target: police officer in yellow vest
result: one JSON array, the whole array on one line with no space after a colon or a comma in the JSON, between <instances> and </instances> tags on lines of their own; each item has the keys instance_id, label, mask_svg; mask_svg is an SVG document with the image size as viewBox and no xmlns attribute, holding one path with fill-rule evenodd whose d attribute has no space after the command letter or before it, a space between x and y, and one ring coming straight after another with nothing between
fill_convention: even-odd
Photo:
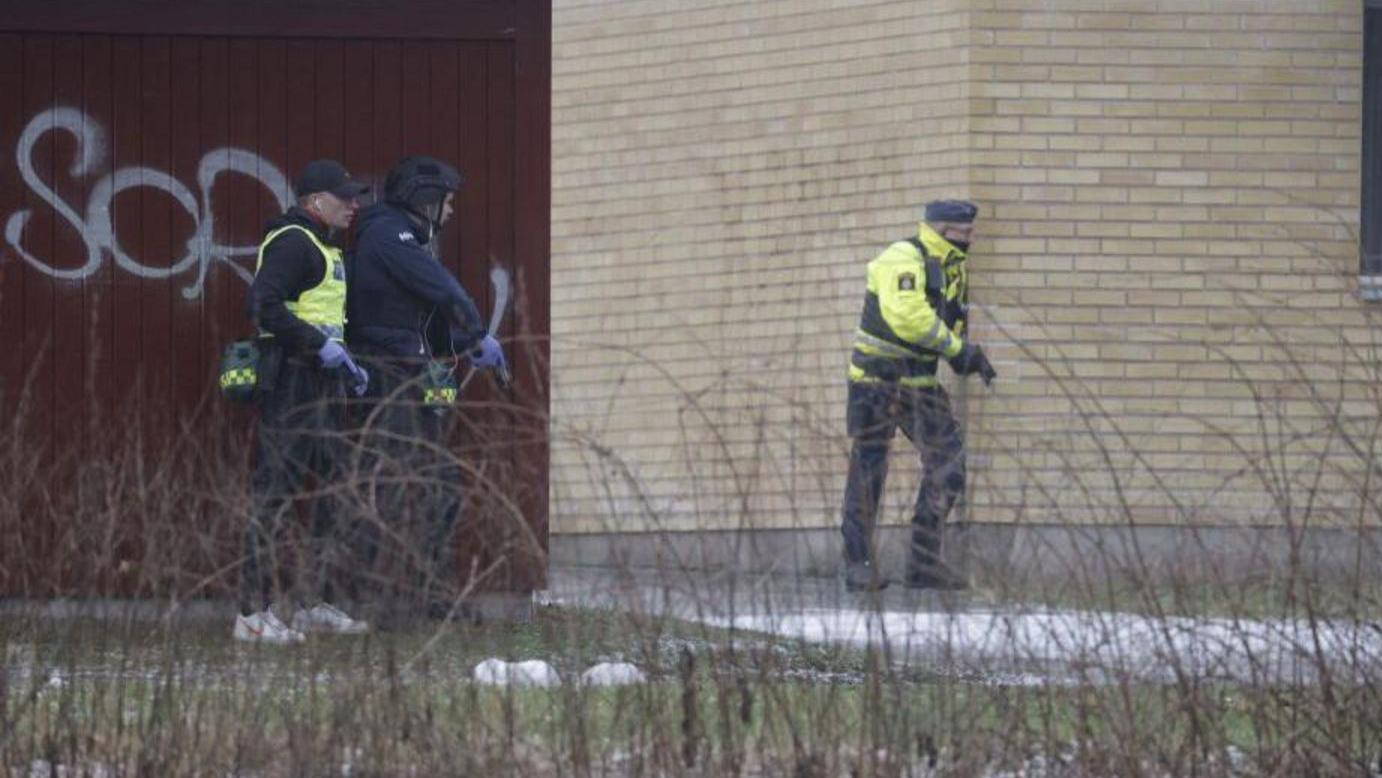
<instances>
[{"instance_id":1,"label":"police officer in yellow vest","mask_svg":"<svg viewBox=\"0 0 1382 778\"><path fill-rule=\"evenodd\" d=\"M941 537L946 517L965 486L964 443L947 394L937 381L937 362L944 357L961 377L979 373L987 385L997 375L981 348L968 340L966 328L968 284L967 256L978 207L967 201L941 200L928 203L916 237L894 243L868 264L865 301L849 367L847 426L852 444L842 520L848 590L882 590L889 582L874 568L873 531L886 476L889 442L899 427L919 452L925 470L914 510L906 582L912 588L963 589L968 583L941 560Z\"/></svg>"},{"instance_id":2,"label":"police officer in yellow vest","mask_svg":"<svg viewBox=\"0 0 1382 778\"><path fill-rule=\"evenodd\" d=\"M320 603L298 608L289 627L270 607L271 579L277 567L276 539L309 473L322 485L334 476L334 439L338 434L337 406L347 391L363 394L369 380L344 347L346 283L342 251L330 244L331 237L349 227L369 186L352 180L343 166L330 159L308 163L295 183L296 205L267 224L248 298L248 312L260 332L261 366L256 394L260 411L252 485L252 514L246 531L239 614L233 632L234 639L252 642L299 643L305 631L362 632L368 627L334 607L323 556L340 544L329 541L336 531L326 499L313 500L314 572L308 576L319 589Z\"/></svg>"}]
</instances>

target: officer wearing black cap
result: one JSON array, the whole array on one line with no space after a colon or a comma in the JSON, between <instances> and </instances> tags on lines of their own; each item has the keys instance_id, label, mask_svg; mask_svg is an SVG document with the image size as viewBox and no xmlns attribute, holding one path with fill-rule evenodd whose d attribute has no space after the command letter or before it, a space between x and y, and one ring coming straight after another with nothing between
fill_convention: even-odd
<instances>
[{"instance_id":1,"label":"officer wearing black cap","mask_svg":"<svg viewBox=\"0 0 1382 778\"><path fill-rule=\"evenodd\" d=\"M330 603L333 593L323 566L336 545L332 512L322 498L313 501L313 530L317 569L306 578L315 578L321 602L297 610L290 628L270 609L271 577L277 566L275 538L309 474L329 481L334 469L333 440L341 430L332 405L348 391L363 395L369 375L355 363L344 345L346 282L342 251L331 244L333 237L351 225L367 185L352 180L345 168L334 160L316 160L305 166L295 183L296 204L267 224L258 254L255 276L248 295L248 312L259 331L261 359L256 396L260 410L255 465L252 477L252 512L245 536L245 556L242 572L239 615L232 636L243 641L286 643L302 641L304 631L361 632L367 625L350 618Z\"/></svg>"},{"instance_id":2,"label":"officer wearing black cap","mask_svg":"<svg viewBox=\"0 0 1382 778\"><path fill-rule=\"evenodd\" d=\"M947 394L936 378L938 359L945 358L959 376L981 375L986 385L997 375L981 347L969 341L966 329L968 282L966 261L978 208L971 201L939 200L928 203L916 237L893 243L868 264L866 296L849 366L847 426L852 445L842 517L847 589L877 591L889 583L873 566L873 538L875 523L886 476L888 448L895 431L900 428L920 454L925 473L914 508L906 581L911 588L966 589L965 579L941 560L943 522L965 486L964 443Z\"/></svg>"},{"instance_id":3,"label":"officer wearing black cap","mask_svg":"<svg viewBox=\"0 0 1382 778\"><path fill-rule=\"evenodd\" d=\"M385 178L384 201L364 210L359 221L350 270L348 341L373 375L364 436L370 473L379 479L376 503L383 526L375 526L376 538L366 540L366 558L387 579L380 581L394 601L379 610L387 618L404 618L444 602L451 573L450 537L461 504L459 464L448 445L454 418L437 400L437 374L449 381L459 358L479 368L504 368L503 348L487 330L473 299L437 258L438 234L451 218L462 178L450 164L421 154L402 159Z\"/></svg>"}]
</instances>

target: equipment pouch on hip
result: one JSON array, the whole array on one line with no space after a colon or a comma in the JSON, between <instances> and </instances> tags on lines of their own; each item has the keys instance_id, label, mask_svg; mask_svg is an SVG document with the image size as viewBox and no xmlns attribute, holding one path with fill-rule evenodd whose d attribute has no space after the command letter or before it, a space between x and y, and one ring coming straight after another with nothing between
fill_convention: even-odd
<instances>
[{"instance_id":1,"label":"equipment pouch on hip","mask_svg":"<svg viewBox=\"0 0 1382 778\"><path fill-rule=\"evenodd\" d=\"M260 379L261 353L255 340L238 340L227 345L222 352L219 369L219 385L222 393L229 401L246 403L251 402Z\"/></svg>"},{"instance_id":2,"label":"equipment pouch on hip","mask_svg":"<svg viewBox=\"0 0 1382 778\"><path fill-rule=\"evenodd\" d=\"M458 391L458 383L452 370L448 369L442 362L430 361L427 366L422 382L424 391L424 404L437 408L446 407L455 403Z\"/></svg>"}]
</instances>

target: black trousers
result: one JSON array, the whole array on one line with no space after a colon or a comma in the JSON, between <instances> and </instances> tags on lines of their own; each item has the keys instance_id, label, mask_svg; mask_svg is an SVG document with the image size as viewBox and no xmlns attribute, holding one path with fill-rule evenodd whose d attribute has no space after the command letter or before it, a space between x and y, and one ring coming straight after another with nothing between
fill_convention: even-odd
<instances>
[{"instance_id":1,"label":"black trousers","mask_svg":"<svg viewBox=\"0 0 1382 778\"><path fill-rule=\"evenodd\" d=\"M394 609L419 609L446 598L456 587L452 541L463 498L461 463L449 444L457 417L453 406L427 406L423 401L425 367L418 360L397 360L366 356L360 360L372 376L369 396L354 416L362 482L367 494L358 554L376 592Z\"/></svg>"},{"instance_id":2,"label":"black trousers","mask_svg":"<svg viewBox=\"0 0 1382 778\"><path fill-rule=\"evenodd\" d=\"M851 383L848 390L847 427L852 442L842 517L842 531L847 562L864 562L873 558L873 535L887 473L888 448L895 431L900 428L919 453L924 473L912 515L911 566L921 568L939 561L942 530L946 517L965 489L965 458L962 433L952 411L947 393L942 387L908 388L892 383Z\"/></svg>"},{"instance_id":3,"label":"black trousers","mask_svg":"<svg viewBox=\"0 0 1382 778\"><path fill-rule=\"evenodd\" d=\"M295 575L296 586L328 601L334 598L331 578L348 565L336 521L339 503L335 490L340 487L338 466L341 447L343 382L338 373L290 358L278 362L272 388L258 393L260 411L251 484L251 516L244 535L244 555L241 569L240 608L245 614L268 607L274 594L283 590L278 575L284 568L280 541L294 512L294 503L302 496L310 478L315 480L316 494L310 499L311 529L308 564Z\"/></svg>"}]
</instances>

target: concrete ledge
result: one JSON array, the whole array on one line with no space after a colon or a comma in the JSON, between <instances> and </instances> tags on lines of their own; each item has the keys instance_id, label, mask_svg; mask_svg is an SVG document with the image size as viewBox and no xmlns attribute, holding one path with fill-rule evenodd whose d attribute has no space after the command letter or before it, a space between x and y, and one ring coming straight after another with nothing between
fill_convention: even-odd
<instances>
[{"instance_id":1,"label":"concrete ledge","mask_svg":"<svg viewBox=\"0 0 1382 778\"><path fill-rule=\"evenodd\" d=\"M0 617L7 618L34 616L58 620L92 619L101 621L126 620L145 622L196 623L224 623L228 627L238 610L234 600L194 599L176 602L165 599L63 598L48 600L20 598L2 598L0 602ZM455 616L458 620L528 622L534 617L534 599L531 592L480 592L466 597L457 607ZM361 616L377 618L375 614L355 604L344 604L347 610Z\"/></svg>"},{"instance_id":2,"label":"concrete ledge","mask_svg":"<svg viewBox=\"0 0 1382 778\"><path fill-rule=\"evenodd\" d=\"M951 525L946 535L946 558L977 579L994 582L1059 584L1084 580L1247 580L1284 575L1292 569L1315 578L1382 580L1382 529L1291 529L1276 527L1230 527L1007 525L970 523ZM550 543L551 565L706 570L734 569L752 573L821 576L835 576L839 567L841 541L837 529L817 529L551 535ZM885 573L898 574L902 571L910 532L907 526L887 526L878 531L879 566Z\"/></svg>"}]
</instances>

